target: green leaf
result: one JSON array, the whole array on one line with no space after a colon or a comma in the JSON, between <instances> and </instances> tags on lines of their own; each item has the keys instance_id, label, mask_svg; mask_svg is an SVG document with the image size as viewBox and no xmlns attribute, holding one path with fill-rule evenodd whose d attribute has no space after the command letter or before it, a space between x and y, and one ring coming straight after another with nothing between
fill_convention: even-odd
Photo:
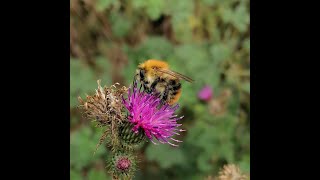
<instances>
[{"instance_id":1,"label":"green leaf","mask_svg":"<svg viewBox=\"0 0 320 180\"><path fill-rule=\"evenodd\" d=\"M235 11L234 18L233 22L236 28L241 32L245 32L248 28L248 26L250 18L247 10L245 5L242 2L241 5L237 7Z\"/></svg>"},{"instance_id":2,"label":"green leaf","mask_svg":"<svg viewBox=\"0 0 320 180\"><path fill-rule=\"evenodd\" d=\"M73 127L77 124L79 123L79 119L78 118L73 116L72 118L71 116L70 122L70 126Z\"/></svg>"},{"instance_id":3,"label":"green leaf","mask_svg":"<svg viewBox=\"0 0 320 180\"><path fill-rule=\"evenodd\" d=\"M112 5L118 6L120 5L118 0L97 0L96 2L96 6L95 4L97 10L99 11L103 11L110 7Z\"/></svg>"},{"instance_id":4,"label":"green leaf","mask_svg":"<svg viewBox=\"0 0 320 180\"><path fill-rule=\"evenodd\" d=\"M140 55L135 58L138 58L138 61L142 62L148 59L159 59L166 60L169 55L173 53L173 47L171 43L166 39L162 37L156 36L151 36L141 43L141 44L136 51L136 54Z\"/></svg>"},{"instance_id":5,"label":"green leaf","mask_svg":"<svg viewBox=\"0 0 320 180\"><path fill-rule=\"evenodd\" d=\"M169 146L171 145L166 144L156 145L150 144L147 149L146 151L146 155L149 161L156 161L160 166L162 168L166 169L171 167L175 165L180 165L184 166L186 161L185 156L181 150L181 149L174 147Z\"/></svg>"},{"instance_id":6,"label":"green leaf","mask_svg":"<svg viewBox=\"0 0 320 180\"><path fill-rule=\"evenodd\" d=\"M243 42L243 46L249 53L250 49L250 39L248 38L244 40L246 41Z\"/></svg>"},{"instance_id":7,"label":"green leaf","mask_svg":"<svg viewBox=\"0 0 320 180\"><path fill-rule=\"evenodd\" d=\"M101 155L103 155L106 151L104 147L102 146L98 149L95 155L93 155L96 145L99 141L99 138L101 134L93 134L93 131L88 127L84 127L74 132L70 135L70 160L71 166L80 171L83 168L89 165L93 162L99 159Z\"/></svg>"},{"instance_id":8,"label":"green leaf","mask_svg":"<svg viewBox=\"0 0 320 180\"><path fill-rule=\"evenodd\" d=\"M164 10L165 6L165 1L163 0L135 0L133 1L132 2L132 6L136 9L137 9L145 11L147 15L148 15L151 20L157 20L161 15Z\"/></svg>"},{"instance_id":9,"label":"green leaf","mask_svg":"<svg viewBox=\"0 0 320 180\"><path fill-rule=\"evenodd\" d=\"M126 81L125 84L127 86L133 82L133 80L138 64L137 62L132 59L129 59L127 66L125 66L123 72L122 70L122 75L124 76Z\"/></svg>"},{"instance_id":10,"label":"green leaf","mask_svg":"<svg viewBox=\"0 0 320 180\"><path fill-rule=\"evenodd\" d=\"M250 173L250 155L248 154L244 154L246 155L243 155L241 160L238 164L241 171L245 173Z\"/></svg>"},{"instance_id":11,"label":"green leaf","mask_svg":"<svg viewBox=\"0 0 320 180\"><path fill-rule=\"evenodd\" d=\"M197 159L197 166L200 171L205 172L210 172L212 169L213 168L210 161L211 157L209 153L202 153L201 156L200 155Z\"/></svg>"},{"instance_id":12,"label":"green leaf","mask_svg":"<svg viewBox=\"0 0 320 180\"><path fill-rule=\"evenodd\" d=\"M157 20L160 16L162 13L163 9L165 6L165 2L162 0L147 0L147 2L148 2L146 7L146 11L151 20Z\"/></svg>"},{"instance_id":13,"label":"green leaf","mask_svg":"<svg viewBox=\"0 0 320 180\"><path fill-rule=\"evenodd\" d=\"M193 36L192 32L192 28L190 25L190 18L193 14L194 10L194 1L192 0L188 0L180 1L182 0L178 1L168 1L168 3L166 3L165 13L171 16L172 17L172 21L173 29L175 36L179 41L184 42L189 42L191 41Z\"/></svg>"},{"instance_id":14,"label":"green leaf","mask_svg":"<svg viewBox=\"0 0 320 180\"><path fill-rule=\"evenodd\" d=\"M201 0L202 3L206 5L212 5L216 4L216 1L218 0Z\"/></svg>"},{"instance_id":15,"label":"green leaf","mask_svg":"<svg viewBox=\"0 0 320 180\"><path fill-rule=\"evenodd\" d=\"M101 84L102 86L107 85L105 86L110 86L112 82L111 73L111 69L112 69L110 61L105 57L104 56L100 56L96 58L96 64L102 71L97 78L98 79L100 79L102 84ZM95 89L97 88L92 88Z\"/></svg>"},{"instance_id":16,"label":"green leaf","mask_svg":"<svg viewBox=\"0 0 320 180\"><path fill-rule=\"evenodd\" d=\"M121 38L125 37L129 33L132 28L133 23L127 18L126 17L119 14L113 13L110 15L110 19L112 26L111 25L112 31L113 33L116 37Z\"/></svg>"},{"instance_id":17,"label":"green leaf","mask_svg":"<svg viewBox=\"0 0 320 180\"><path fill-rule=\"evenodd\" d=\"M174 70L191 77L196 82L191 85L189 89L201 89L205 84L209 84L215 87L220 83L220 69L215 63L214 59L210 55L207 46L203 45L188 44L184 44L175 48L174 56L170 62L171 65L178 68ZM197 96L195 91L193 96ZM182 68L182 64L183 66L185 68ZM186 86L188 86L186 82Z\"/></svg>"},{"instance_id":18,"label":"green leaf","mask_svg":"<svg viewBox=\"0 0 320 180\"><path fill-rule=\"evenodd\" d=\"M89 171L88 176L88 180L108 180L111 179L109 180L113 179L109 176L107 176L105 172L107 171L105 169L99 170L93 169Z\"/></svg>"},{"instance_id":19,"label":"green leaf","mask_svg":"<svg viewBox=\"0 0 320 180\"><path fill-rule=\"evenodd\" d=\"M204 151L209 152L214 150L218 141L217 137L216 128L211 126L209 126L205 123L201 121L198 120L192 127L188 129L188 136L187 136L185 141L195 146L202 148Z\"/></svg>"},{"instance_id":20,"label":"green leaf","mask_svg":"<svg viewBox=\"0 0 320 180\"><path fill-rule=\"evenodd\" d=\"M93 71L86 65L81 62L83 61L78 60L70 59L70 106L75 108L78 104L78 96L84 96L86 93L89 94L94 91L97 86L95 76Z\"/></svg>"},{"instance_id":21,"label":"green leaf","mask_svg":"<svg viewBox=\"0 0 320 180\"><path fill-rule=\"evenodd\" d=\"M241 87L243 91L244 91L250 94L250 82L246 82L244 83L243 83Z\"/></svg>"},{"instance_id":22,"label":"green leaf","mask_svg":"<svg viewBox=\"0 0 320 180\"><path fill-rule=\"evenodd\" d=\"M139 9L145 7L147 5L148 1L144 0L134 0L133 2L132 0L132 5L134 9Z\"/></svg>"},{"instance_id":23,"label":"green leaf","mask_svg":"<svg viewBox=\"0 0 320 180\"><path fill-rule=\"evenodd\" d=\"M193 126L188 128L188 135L186 138L185 142L194 146L201 148L201 152L197 158L197 164L200 170L206 172L212 169L209 164L210 160L214 157L217 159L222 158L226 160L231 162L235 160L234 154L235 152L234 144L232 138L233 138L232 134L234 133L235 129L236 122L234 116L227 115L219 118L210 117L215 120L211 122L211 126L203 121L201 121L204 117L198 116L197 120Z\"/></svg>"},{"instance_id":24,"label":"green leaf","mask_svg":"<svg viewBox=\"0 0 320 180\"><path fill-rule=\"evenodd\" d=\"M220 10L221 15L224 22L229 23L235 26L240 32L244 32L247 31L249 23L250 18L248 12L247 7L246 9L246 4L242 3L235 8L235 10L233 10L230 8L221 7Z\"/></svg>"},{"instance_id":25,"label":"green leaf","mask_svg":"<svg viewBox=\"0 0 320 180\"><path fill-rule=\"evenodd\" d=\"M216 6L227 5L228 5L234 1L239 1L237 0L201 0L202 3L206 5Z\"/></svg>"},{"instance_id":26,"label":"green leaf","mask_svg":"<svg viewBox=\"0 0 320 180\"><path fill-rule=\"evenodd\" d=\"M81 173L79 171L75 171L73 168L71 171L70 169L70 180L82 180L83 179Z\"/></svg>"},{"instance_id":27,"label":"green leaf","mask_svg":"<svg viewBox=\"0 0 320 180\"><path fill-rule=\"evenodd\" d=\"M222 158L226 159L229 162L234 162L235 158L234 153L234 145L232 141L222 141L220 145L218 149L217 148L219 155L219 157Z\"/></svg>"},{"instance_id":28,"label":"green leaf","mask_svg":"<svg viewBox=\"0 0 320 180\"><path fill-rule=\"evenodd\" d=\"M232 50L229 45L228 47L226 44L220 43L219 43L212 45L210 48L210 53L212 57L212 58L216 65L217 65L221 62L226 60L231 57L232 51Z\"/></svg>"}]
</instances>

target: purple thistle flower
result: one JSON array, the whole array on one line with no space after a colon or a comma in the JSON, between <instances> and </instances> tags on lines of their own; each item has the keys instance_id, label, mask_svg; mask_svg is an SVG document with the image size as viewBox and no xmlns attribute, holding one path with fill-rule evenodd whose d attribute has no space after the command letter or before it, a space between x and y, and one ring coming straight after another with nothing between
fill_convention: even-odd
<instances>
[{"instance_id":1,"label":"purple thistle flower","mask_svg":"<svg viewBox=\"0 0 320 180\"><path fill-rule=\"evenodd\" d=\"M144 133L150 140L152 143L156 144L153 140L153 138L157 139L161 143L167 143L173 146L178 146L168 141L171 140L177 142L182 142L171 137L174 135L181 135L177 132L185 131L176 127L182 126L176 122L184 117L177 117L174 113L179 107L179 105L171 106L167 104L162 105L160 98L153 94L148 94L142 91L136 87L137 85L135 82L133 88L130 87L128 90L128 97L126 101L123 97L123 103L126 108L129 112L128 120L134 125L132 129L135 133L139 133L139 128L143 129Z\"/></svg>"},{"instance_id":2,"label":"purple thistle flower","mask_svg":"<svg viewBox=\"0 0 320 180\"><path fill-rule=\"evenodd\" d=\"M208 86L206 86L199 91L198 96L199 99L205 101L210 101L213 95L212 89L211 87L207 85Z\"/></svg>"}]
</instances>

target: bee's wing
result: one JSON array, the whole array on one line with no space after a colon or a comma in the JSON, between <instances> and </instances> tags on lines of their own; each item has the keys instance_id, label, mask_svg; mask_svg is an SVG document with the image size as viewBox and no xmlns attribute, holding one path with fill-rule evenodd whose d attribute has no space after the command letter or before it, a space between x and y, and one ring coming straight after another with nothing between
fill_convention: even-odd
<instances>
[{"instance_id":1,"label":"bee's wing","mask_svg":"<svg viewBox=\"0 0 320 180\"><path fill-rule=\"evenodd\" d=\"M187 81L192 83L194 80L184 75L174 71L167 69L154 69L157 71L168 74L177 78L186 80Z\"/></svg>"}]
</instances>

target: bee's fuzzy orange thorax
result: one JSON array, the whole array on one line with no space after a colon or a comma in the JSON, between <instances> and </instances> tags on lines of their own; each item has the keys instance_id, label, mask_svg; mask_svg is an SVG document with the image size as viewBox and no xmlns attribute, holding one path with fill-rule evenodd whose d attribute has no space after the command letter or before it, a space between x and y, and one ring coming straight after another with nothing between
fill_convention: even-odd
<instances>
[{"instance_id":1,"label":"bee's fuzzy orange thorax","mask_svg":"<svg viewBox=\"0 0 320 180\"><path fill-rule=\"evenodd\" d=\"M142 64L145 66L146 69L157 67L156 68L164 69L168 69L169 67L168 63L165 62L160 60L150 59L146 61Z\"/></svg>"}]
</instances>

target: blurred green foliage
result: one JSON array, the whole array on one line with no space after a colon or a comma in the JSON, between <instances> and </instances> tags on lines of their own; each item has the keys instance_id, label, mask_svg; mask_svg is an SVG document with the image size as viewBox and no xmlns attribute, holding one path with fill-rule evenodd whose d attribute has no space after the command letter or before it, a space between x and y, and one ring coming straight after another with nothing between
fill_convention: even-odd
<instances>
[{"instance_id":1,"label":"blurred green foliage","mask_svg":"<svg viewBox=\"0 0 320 180\"><path fill-rule=\"evenodd\" d=\"M220 168L225 164L230 163L237 164L243 172L250 173L250 52L249 9L249 0L120 0L101 0L89 1L71 0L70 21L70 30L71 34L70 45L70 83L71 138L70 151L71 179L111 179L105 168L108 157L108 149L105 145L100 147L93 157L93 152L104 129L95 128L93 123L81 117L81 113L77 109L77 97L93 93L97 87L96 80L102 79L102 85L109 86L116 82L128 86L132 81L135 70L138 64L148 59L162 59L167 61L173 70L189 76L195 80L193 84L182 82L183 92L179 103L181 107L178 113L185 116L181 121L186 132L176 138L184 141L177 149L166 145L158 145L148 144L141 149L140 171L136 175L135 179L203 179L209 175L215 176ZM197 94L205 84L213 88L213 100L209 103L204 103L198 99Z\"/></svg>"}]
</instances>

